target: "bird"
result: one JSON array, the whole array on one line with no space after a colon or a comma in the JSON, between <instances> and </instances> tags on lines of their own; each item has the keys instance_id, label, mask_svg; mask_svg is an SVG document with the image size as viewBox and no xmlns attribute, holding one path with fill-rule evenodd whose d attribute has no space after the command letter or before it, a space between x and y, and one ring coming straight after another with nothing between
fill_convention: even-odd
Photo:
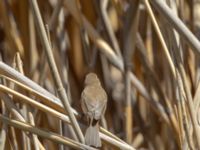
<instances>
[{"instance_id":1,"label":"bird","mask_svg":"<svg viewBox=\"0 0 200 150\"><path fill-rule=\"evenodd\" d=\"M102 146L102 145L99 134L99 121L101 118L105 113L107 105L107 95L105 91L102 87L100 81L95 73L90 73L86 75L85 80L85 86L83 92L82 90L81 99L81 105L84 115L86 115L88 119L89 125L90 126L86 129L85 136L85 143L90 146L97 147L97 148Z\"/></svg>"}]
</instances>

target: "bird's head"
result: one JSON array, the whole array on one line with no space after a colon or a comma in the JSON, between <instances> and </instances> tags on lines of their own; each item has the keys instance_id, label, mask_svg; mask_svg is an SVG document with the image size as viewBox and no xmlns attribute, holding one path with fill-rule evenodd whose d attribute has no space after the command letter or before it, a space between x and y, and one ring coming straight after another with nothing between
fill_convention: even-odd
<instances>
[{"instance_id":1,"label":"bird's head","mask_svg":"<svg viewBox=\"0 0 200 150\"><path fill-rule=\"evenodd\" d=\"M87 74L87 75L85 79L85 85L96 85L96 84L100 85L100 82L96 74L94 73L91 73Z\"/></svg>"}]
</instances>

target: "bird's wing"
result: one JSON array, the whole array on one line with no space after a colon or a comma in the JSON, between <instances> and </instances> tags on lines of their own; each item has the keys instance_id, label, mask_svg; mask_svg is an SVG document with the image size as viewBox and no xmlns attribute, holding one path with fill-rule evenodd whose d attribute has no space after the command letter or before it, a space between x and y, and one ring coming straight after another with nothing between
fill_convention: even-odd
<instances>
[{"instance_id":1,"label":"bird's wing","mask_svg":"<svg viewBox=\"0 0 200 150\"><path fill-rule=\"evenodd\" d=\"M84 114L87 114L88 110L89 112L88 107L85 100L86 98L84 90L81 95L81 106Z\"/></svg>"},{"instance_id":2,"label":"bird's wing","mask_svg":"<svg viewBox=\"0 0 200 150\"><path fill-rule=\"evenodd\" d=\"M104 114L107 103L107 96L105 92L102 88L99 88L95 91L97 91L96 95L94 97L94 103L93 107L94 113L94 117L96 120L100 119L100 117Z\"/></svg>"},{"instance_id":3,"label":"bird's wing","mask_svg":"<svg viewBox=\"0 0 200 150\"><path fill-rule=\"evenodd\" d=\"M84 112L85 110L85 114L86 113L91 117L95 118L96 119L100 119L101 115L104 114L107 100L107 96L104 90L100 87L86 87L82 93L82 108Z\"/></svg>"}]
</instances>

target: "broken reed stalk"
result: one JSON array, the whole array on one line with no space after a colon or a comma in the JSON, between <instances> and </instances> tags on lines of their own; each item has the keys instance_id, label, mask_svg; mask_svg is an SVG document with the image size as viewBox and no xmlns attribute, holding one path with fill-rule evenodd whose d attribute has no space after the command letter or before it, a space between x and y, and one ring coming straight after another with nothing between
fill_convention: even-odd
<instances>
[{"instance_id":1,"label":"broken reed stalk","mask_svg":"<svg viewBox=\"0 0 200 150\"><path fill-rule=\"evenodd\" d=\"M15 70L11 68L2 62L0 62L0 70L4 72L0 72L3 73L5 73L13 78L15 78L19 81L16 81L8 77L1 75L0 77L9 81L11 81L18 85L19 86L25 89L31 94L32 94L37 97L45 104L44 106L41 106L43 104L37 103L39 102L33 100L35 102L31 103L31 101L30 102L30 104L38 108L39 109L43 110L46 112L50 113L53 115L57 115L55 114L51 113L51 110L49 111L51 108L52 106L55 110L52 109L54 111L59 111L57 112L65 113L60 103L58 103L59 100L47 91L29 79L27 77L23 76ZM123 149L134 149L128 145L123 141L117 137L106 130L102 128L100 128L100 131L103 133L100 133L100 137L105 141L108 143L112 144L117 145ZM23 96L19 98L23 98L27 96L22 95L19 93L15 91L10 91L12 90L6 87L1 88L17 96ZM62 115L58 115L59 116L63 119L62 120L67 122L71 124L71 123L68 117L63 114L64 115L60 114ZM76 115L78 115L76 111L72 109L73 113ZM20 100L24 100L25 102L25 98ZM49 108L47 109L44 109L47 107ZM46 104L48 106L45 107ZM27 97L30 100L31 100L31 99Z\"/></svg>"},{"instance_id":2,"label":"broken reed stalk","mask_svg":"<svg viewBox=\"0 0 200 150\"><path fill-rule=\"evenodd\" d=\"M59 99L49 92L31 80L27 78L28 77L22 75L18 72L9 66L4 63L0 61L0 73L4 74L15 79L20 82L28 86L33 89L30 91L37 91L37 92L41 97L39 98L43 97L41 100L47 99L44 101L43 101L46 105L50 105L52 107L61 111L63 110L62 108L62 104L61 104ZM138 90L145 98L146 99L151 103L150 97L144 86L136 77L132 72L130 76L132 84L138 89ZM151 104L160 110L162 112L163 112L163 110L162 106L158 103L152 102L155 104ZM165 121L167 122L168 119L163 113L161 113ZM74 114L78 114L75 110L71 108Z\"/></svg>"},{"instance_id":3,"label":"broken reed stalk","mask_svg":"<svg viewBox=\"0 0 200 150\"><path fill-rule=\"evenodd\" d=\"M12 114L8 113L10 112L6 110L9 110L10 107L7 101L5 105L4 99L3 101L1 97L2 111L2 115L9 116L13 117L12 116ZM18 145L16 135L15 129L12 127L10 127L11 134L12 136L12 140L13 148L17 150L18 150ZM3 143L4 141L4 136L0 138L2 138L2 142L1 140L2 143L0 145L2 145L2 147L0 146L3 150L4 149L5 143ZM2 132L5 128L8 129L10 128L5 124L3 122L2 128ZM4 84L5 84L5 80L4 79L0 79L1 83ZM23 136L22 134L23 138L25 136L22 132Z\"/></svg>"},{"instance_id":4,"label":"broken reed stalk","mask_svg":"<svg viewBox=\"0 0 200 150\"><path fill-rule=\"evenodd\" d=\"M71 146L70 144L65 141L63 142L62 138L60 141L60 137L65 138L59 135L58 136L59 137L57 140L57 136L55 136L53 136L57 134L47 132L39 129L35 127L31 126L26 123L24 123L20 122L20 126L19 123L15 124L16 123L12 124L14 123L7 123L9 124L12 126L19 128L23 130L28 131L32 133L34 133L38 135L49 139L50 136L50 140L52 140L59 143L64 144L68 144L66 145ZM120 141L114 140L114 139L110 137L105 135L105 134L100 133L100 135L101 139L102 139L107 142L109 142L109 143L122 149L129 150L135 150L135 149L126 144L122 144ZM79 144L80 148L85 147L87 147L87 149L92 149L92 148L82 144ZM0 120L4 121L6 124L7 122L7 120L1 118L1 114L0 116ZM72 139L68 139L69 140L68 142L72 141L70 140ZM78 142L73 141L76 143ZM4 117L3 115L2 117ZM41 130L41 134L40 132ZM80 145L81 145L82 145L81 147Z\"/></svg>"},{"instance_id":5,"label":"broken reed stalk","mask_svg":"<svg viewBox=\"0 0 200 150\"><path fill-rule=\"evenodd\" d=\"M194 145L197 138L193 136L192 131L195 135L194 128L194 123L190 124L192 120L198 121L194 116L196 117L199 105L198 94L199 89L200 85L196 91L195 75L198 76L198 69L200 68L190 67L190 66L195 66L193 61L187 56L186 59L183 57L184 63L179 59L180 53L176 50L180 50L183 56L188 54L188 53L184 50L188 48L184 46L185 42L184 41L180 41L182 47L178 47L174 48L171 44L173 41L169 41L175 37L174 33L165 33L166 29L173 29L171 27L179 28L179 33L185 34L185 39L189 38L191 33L180 33L186 31L181 29L183 29L185 25L181 22L181 25L177 24L178 15L171 18L167 11L165 12L163 11L166 4L158 1L159 0L146 1L146 4L148 12L144 9L143 5L140 5L139 9L145 17L138 20L142 21L138 24L149 21L150 16L153 21L153 23L156 33L152 32L150 36L152 42L145 50L145 42L147 34L145 29L149 30L153 27L147 27L146 24L138 29L132 30L133 19L128 19L124 16L131 14L132 18L136 13L134 11L138 9L130 9L137 6L136 2L137 0L131 2L129 1L112 1L107 8L108 1L106 0L100 2L101 5L100 13L102 13L103 19L99 16L91 21L90 14L88 16L89 11L85 10L85 6L82 7L83 2L78 3L78 1L70 0L59 0L56 5L53 1L41 2L38 1L43 9L43 7L48 8L43 11L45 19L52 11L54 11L50 22L50 29L56 32L52 34L55 43L56 51L56 56L64 55L65 54L70 55L65 58L69 59L69 64L71 65L69 69L70 77L74 77L73 78L72 82L81 82L81 79L76 79L77 73L79 77L84 75L85 72L78 69L74 72L74 61L71 62L71 58L70 53L74 46L70 47L70 44L61 48L61 50L59 46L63 45L61 41L66 40L60 32L68 34L68 22L64 21L72 18L76 21L69 25L73 25L75 22L80 26L76 26L76 28L81 30L74 35L72 31L73 37L78 37L81 32L83 28L84 32L88 36L93 43L88 42L84 41L87 45L86 49L88 50L93 46L101 51L101 64L105 80L104 83L108 85L108 90L112 92L112 89L114 85L110 79L114 76L109 74L112 73L109 67L114 67L110 65L115 65L121 72L119 73L123 74L126 80L124 84L125 88L127 106L131 106L131 103L135 101L129 93L137 91L136 95L136 103L134 103L134 106L140 106L135 109L133 109L135 118L136 124L132 124L132 113L129 109L125 112L126 118L125 117L127 127L122 132L118 130L123 127L119 127L115 128L113 121L117 120L120 121L124 119L119 116L115 116L116 118L107 119L108 125L114 125L109 127L113 127L113 131L121 136L126 138L128 142L135 144L139 148L144 145L151 149L149 145L153 145L153 148L162 147L170 145L171 143L177 145L183 149L188 147L192 149L196 148ZM4 85L0 86L0 92L3 93L3 99L7 99L6 105L11 112L10 118L20 118L21 121L28 119L24 117L20 114L20 111L16 104L12 101L16 102L18 100L19 103L26 103L30 105L34 108L39 109L49 114L54 118L58 118L61 122L64 116L65 122L72 128L71 122L62 104L59 99L37 84L31 81L39 78L39 82L48 89L53 91L55 89L50 87L54 86L51 81L51 77L47 76L47 80L45 82L41 82L42 79L44 79L47 70L44 70L43 73L40 72L42 67L43 62L36 61L35 62L33 58L31 62L34 62L34 68L31 67L33 72L26 73L33 80L29 79L8 67L4 63L0 62L0 72L5 75L0 75L3 80L9 81L9 83L15 83L12 85L16 85L15 91L13 90L14 86ZM27 25L27 14L23 15L22 12L26 12L27 8L20 11L19 16L19 23L18 20L18 15L13 8L13 5L15 8L15 4L8 3L5 1L1 1L0 5L6 8L0 10L2 12L3 20L7 23L3 23L5 26L7 37L3 42L8 43L8 49L15 49L19 51L20 45L18 41L22 41L22 47L24 47L24 50L28 50L27 45L31 44L29 40L24 40L24 33L29 32L30 37L35 32L28 31L25 29L20 29L24 27L27 28L28 24ZM122 149L134 149L114 135L108 131L101 127L100 130L101 131L100 135L102 140L104 140L105 144L111 144L112 148L114 145ZM160 25L161 29L163 29L164 33L161 33L157 22L156 23L157 16L154 15L149 4L149 2L153 4L152 6L156 6L157 10L159 10L159 15L167 16L166 19L170 24L168 28L165 23L161 18ZM107 17L112 17L111 11L117 11L117 18L121 25L119 27L116 31L116 38L114 31L111 27L110 23L105 20L110 18ZM163 52L159 53L154 53L154 50L160 46L158 43L153 43L154 42L158 42L161 41L161 48L163 48L165 57L167 55L167 64L169 64L169 68L165 68L165 60L166 59L162 60ZM133 56L134 60L129 61L128 57L120 58L119 53L116 51L117 47L114 42L122 47L123 52L127 52L130 54L126 55L131 58ZM187 14L183 13L183 4L186 2L181 0L180 5L174 5L171 7L175 7L176 10L180 10L179 16L186 21L185 18ZM14 127L8 128L10 130L13 137L12 140L15 142L10 142L10 146L14 144L14 148L18 148L19 145L16 144L18 140L16 139L15 134ZM189 42L191 46L195 52L195 49L199 50L198 43L193 38ZM2 54L5 58L4 59L5 62L9 62L9 56L7 52L13 52L13 50L7 50L6 53L2 52ZM74 43L83 44L79 41L73 42L77 39L72 37L69 32L69 43L72 43L72 46ZM62 64L61 70L63 77L65 77L63 69L66 69L65 61L58 60L59 63ZM179 142L173 141L164 136L174 135L178 137ZM29 62L27 55L30 52L24 52L23 59L26 59L25 62ZM88 65L81 65L85 67L86 72L91 70L94 66L92 67ZM80 91L80 86L76 84L69 84L72 86L74 86L73 89L79 89L75 91ZM154 125L154 120L160 123L158 132L157 126L151 126L152 124ZM29 2L24 0L19 4L20 8L18 9L23 9L22 5ZM80 117L80 114L77 113L77 111L69 106L72 112ZM135 41L137 48L141 51L134 53L133 52L135 45ZM188 68L193 70L187 70L182 66L186 64L186 68L188 63L190 65ZM186 74L193 81L187 84L188 79L186 79ZM105 34L105 38L108 38L110 42L106 43L103 38ZM37 54L36 48L36 41L35 44L35 49L31 46L34 53ZM96 21L98 22L98 27L93 28L92 24L95 25ZM9 30L15 31L14 35L10 35ZM73 104L79 104L75 97ZM77 120L77 121L82 127L82 120ZM51 49L51 44L50 39L47 43ZM157 114L151 113L147 113L152 111L151 107ZM116 103L118 107L121 102L114 102L114 106ZM59 22L57 19L58 16L63 19ZM102 69L97 68L93 69L98 72ZM135 68L136 74L135 74L130 70ZM192 94L195 93L194 100L192 102ZM36 136L34 141L35 145L35 148L38 149L36 146ZM129 137L128 133L132 133L136 135L137 136L130 135ZM63 26L55 24L58 23L62 22ZM104 23L105 25L104 29L100 28ZM129 62L132 66L136 65L136 67L129 67ZM151 65L149 65L148 58L150 58ZM193 25L193 21L188 23L192 26ZM131 88L132 84L137 90ZM163 131L170 131L170 133L164 133ZM187 6L193 3L192 2L188 2ZM157 62L161 62L161 64L153 64ZM68 98L68 92L64 95ZM175 132L171 132L171 128L175 130ZM123 7L120 11L118 6ZM193 10L193 6L190 9L191 13ZM26 19L20 18L25 15ZM33 64L26 64L29 66L33 66ZM172 74L168 72L171 68ZM120 81L116 82L123 82L120 76ZM139 142L137 142L140 135L141 135ZM117 39L112 40L112 36ZM113 115L109 111L108 115ZM59 13L61 10L62 14L60 16ZM151 106L150 110L148 104L152 105ZM148 131L149 127L153 130ZM123 8L127 6L128 10ZM32 19L32 23L29 23L33 25L33 17ZM67 49L70 49L70 52L68 53ZM191 84L192 89L189 89L190 85ZM142 30L141 34L143 38L141 38L140 33ZM41 46L37 43L38 48ZM47 32L47 40L49 36ZM165 35L168 39L164 39ZM124 49L124 45L128 47ZM198 62L198 59L194 59L194 60ZM148 125L144 124L148 121ZM9 10L4 9L9 7ZM187 106L190 108L187 111ZM161 116L162 120L158 119ZM38 123L41 120L37 119ZM16 33L20 35L15 36ZM54 57L58 59L61 57ZM97 60L96 62L98 63L98 59L94 58ZM172 78L176 79L170 81ZM174 43L177 44L175 39ZM178 92L179 96L175 93ZM70 17L68 13L72 15ZM103 21L99 21L101 18ZM24 19L26 23L23 23ZM61 30L58 33L57 30ZM129 37L130 34L133 37ZM129 44L123 44L127 42ZM137 60L139 55L139 61ZM170 89L171 86L174 89ZM143 97L145 101L143 103ZM39 101L43 103L41 105ZM151 51L150 54L147 52ZM5 112L3 115L6 116ZM80 140L75 139L79 142ZM123 20L125 22L123 25ZM139 78L136 76L138 74ZM60 85L59 83L55 85ZM64 83L63 85L68 85ZM134 130L132 132L132 127ZM164 74L164 77L161 76ZM83 9L83 13L81 12ZM17 37L16 39L13 37ZM31 41L35 39L33 38ZM89 66L89 70L87 67ZM193 75L189 76L193 73ZM194 111L192 112L192 108ZM1 42L0 47L1 49ZM8 75L9 77L5 76ZM123 37L120 36L123 35ZM156 38L153 37L156 36ZM161 73L162 74L156 74ZM30 73L30 76L28 74Z\"/></svg>"},{"instance_id":6,"label":"broken reed stalk","mask_svg":"<svg viewBox=\"0 0 200 150\"><path fill-rule=\"evenodd\" d=\"M37 135L33 134L32 135L33 141L34 145L33 143L35 150L40 150L39 146L38 145L38 139ZM32 126L35 126L34 118L32 113L30 112L28 112L28 115L30 123Z\"/></svg>"},{"instance_id":7,"label":"broken reed stalk","mask_svg":"<svg viewBox=\"0 0 200 150\"><path fill-rule=\"evenodd\" d=\"M51 132L49 131L45 131L35 127L27 123L26 123L12 119L10 119L2 115L0 115L0 120L4 122L5 123L20 129L24 131L27 131L38 135L39 136L44 137L60 144L63 144L75 149L82 150L88 149L89 150L96 150L98 149L92 148L90 147L73 140L70 139L59 135Z\"/></svg>"},{"instance_id":8,"label":"broken reed stalk","mask_svg":"<svg viewBox=\"0 0 200 150\"><path fill-rule=\"evenodd\" d=\"M26 121L24 120L28 120L28 117L26 113L27 113L27 108L26 104L23 104L22 106L23 110L25 107L25 110L23 112L23 116L19 113L21 111L16 107L15 106L15 105L9 97L10 96L7 96L3 93L1 93L6 100L7 107L9 108L15 117L20 118L18 119L24 122ZM18 52L15 56L14 63L16 64L16 68L18 68L22 74L24 73L23 70L21 58L20 57ZM24 144L23 147L23 148L28 149L30 149L30 140L31 136L27 136L25 132L22 132L23 139L22 139ZM12 134L14 139L13 138L14 144L16 149L18 149L17 142L15 138L16 137L14 128L12 127L11 126L12 130ZM41 148L40 149L44 150L44 148L38 139L35 139L35 142L37 142L37 146ZM1 78L2 81L5 79ZM25 118L22 117L24 117L25 115Z\"/></svg>"},{"instance_id":9,"label":"broken reed stalk","mask_svg":"<svg viewBox=\"0 0 200 150\"><path fill-rule=\"evenodd\" d=\"M63 113L65 113L64 108L59 105L55 103L51 103L49 99L47 99L49 98L40 93L27 86L23 84L21 84L21 83L6 76L0 75L0 78L4 79L10 82L15 84L20 87L24 89L22 90L24 90L30 94L38 98L39 99L41 100L39 101L50 107ZM76 112L75 114L77 114Z\"/></svg>"},{"instance_id":10,"label":"broken reed stalk","mask_svg":"<svg viewBox=\"0 0 200 150\"><path fill-rule=\"evenodd\" d=\"M17 80L14 80L10 78L3 75L0 75L0 77L9 81L11 81L25 89L30 93L37 97L46 105L53 108L58 111L64 113L63 109L58 99L53 95L35 83L29 79L27 77L23 76L15 70L10 67L2 62L0 62L0 72L7 75L12 77L13 78ZM126 143L112 134L106 130L102 128L100 128L100 131L105 134L125 144L124 145L125 147ZM75 115L78 115L76 111L73 108L72 110ZM123 145L120 146L123 147ZM101 136L104 137L106 136ZM107 139L102 139L105 140ZM107 142L109 142L108 140ZM21 82L18 82L19 81ZM23 83L25 84L22 84ZM147 97L148 99L148 96Z\"/></svg>"},{"instance_id":11,"label":"broken reed stalk","mask_svg":"<svg viewBox=\"0 0 200 150\"><path fill-rule=\"evenodd\" d=\"M47 35L46 34L44 26L36 0L30 0L31 6L34 13L35 20L38 27L39 34L41 38L41 43L42 43L44 48L47 55L48 61L53 78L56 85L57 91L60 98L65 109L68 114L75 132L79 140L83 143L84 143L84 137L81 130L73 113L71 110L71 107L69 103L68 98L59 75L54 58L51 48L50 44L49 44Z\"/></svg>"},{"instance_id":12,"label":"broken reed stalk","mask_svg":"<svg viewBox=\"0 0 200 150\"><path fill-rule=\"evenodd\" d=\"M49 100L53 103L60 106L61 108L62 106L62 105L59 99L45 89L40 86L36 83L31 80L25 76L24 76L17 71L12 68L4 63L0 61L0 73L10 77L17 80L19 82L23 83L28 86L34 90L38 92L42 95L44 95L44 97L49 97ZM74 113L76 114L75 110Z\"/></svg>"},{"instance_id":13,"label":"broken reed stalk","mask_svg":"<svg viewBox=\"0 0 200 150\"><path fill-rule=\"evenodd\" d=\"M17 52L15 56L16 65L16 69L23 75L24 75L23 64L21 59L20 56L19 52ZM23 145L24 149L30 150L31 149L30 146L30 138L26 136L24 132L22 132L23 136ZM22 104L23 115L25 118L25 120L30 121L28 118L28 111L29 111L27 106L26 104ZM23 90L22 91L23 93Z\"/></svg>"},{"instance_id":14,"label":"broken reed stalk","mask_svg":"<svg viewBox=\"0 0 200 150\"><path fill-rule=\"evenodd\" d=\"M14 117L23 122L27 122L26 121L22 115L21 115L20 111L15 105L9 96L2 92L0 92L1 97L2 95L2 100L5 102L6 106L10 112L11 112ZM44 150L45 149L42 145L38 139L38 144L39 142L40 149ZM27 136L29 136L28 134Z\"/></svg>"},{"instance_id":15,"label":"broken reed stalk","mask_svg":"<svg viewBox=\"0 0 200 150\"><path fill-rule=\"evenodd\" d=\"M0 86L0 91L3 92L11 94L15 97L19 98L19 100L26 104L29 104L37 108L38 109L50 114L51 114L56 117L68 123L70 123L70 121L68 117L66 115L54 110L54 109L51 108L46 106L46 105L40 103L22 94L18 92L8 88L8 87L1 85Z\"/></svg>"},{"instance_id":16,"label":"broken reed stalk","mask_svg":"<svg viewBox=\"0 0 200 150\"><path fill-rule=\"evenodd\" d=\"M15 97L17 97L24 103L30 104L31 105L35 107L40 110L50 114L53 116L54 116L69 124L71 124L69 117L62 113L51 108L52 107L47 107L47 106L36 101L28 97L17 92L2 85L1 87L0 85L0 91L5 92L11 94ZM104 134L101 134L101 137L103 137L103 140L107 142L115 145L115 143L121 147L124 148L132 149L131 147L126 144L126 143L109 132L103 128L100 128L100 131L103 133L110 136L110 138L109 137L104 135ZM110 140L108 141L106 140L111 138L112 136L113 140ZM120 142L117 142L118 141Z\"/></svg>"},{"instance_id":17,"label":"broken reed stalk","mask_svg":"<svg viewBox=\"0 0 200 150\"><path fill-rule=\"evenodd\" d=\"M145 148L152 149L178 148L183 149L197 149L196 144L197 134L194 129L198 127L197 120L199 108L199 91L200 83L198 86L199 70L199 58L192 51L188 51L187 43L199 55L200 49L199 42L195 37L186 27L185 22L190 26L193 32L199 34L196 31L196 10L192 1L181 1L178 5L173 2L169 5L173 10L179 12L175 16L168 7L167 3L157 0L146 1L146 6L139 4L140 16L138 29L132 30L137 9L134 8L142 1L135 0L131 1L115 0L110 1L104 0L99 2L91 0L87 2L70 0L58 0L57 2L50 0L48 1L38 1L41 9L41 13L45 19L49 20L50 29L52 31L52 45L49 39L48 43L50 48L55 47L55 59L58 63L64 87L67 87L66 72L69 72L69 80L72 91L72 103L75 107L79 104L78 97L82 84L80 84L85 73L92 70L101 76L103 74L104 83L110 97L111 109L107 111L106 116L108 128L120 137L125 139L135 147L139 149ZM21 104L26 104L31 105L30 108L34 108L34 114L40 116L34 120L38 126L48 127L52 129L57 122L50 122L54 119L65 123L75 131L63 105L59 98L44 89L54 92L55 89L52 78L48 74L46 59L41 60L38 56L41 46L38 39L35 38L35 29L39 26L34 26L32 13L31 9L27 5L29 1L23 0L18 3L4 0L0 2L0 17L3 21L0 24L0 46L1 54L5 63L9 63L11 58L16 50L19 51L28 69L25 74L32 79L31 80L11 68L0 61L0 78L8 84L3 83L0 87L2 115L18 120L27 122L27 118L22 115L20 111ZM17 129L1 121L3 126L0 133L5 133L7 129L8 134L2 134L3 140L2 147L13 147L15 149L20 149L19 141L25 143L17 137L18 131L26 133L23 129ZM116 136L108 131L104 128L100 127L100 136L107 149L109 145L114 149L134 149ZM116 84L115 82L119 83L126 90L118 88L127 95L123 97L130 107L125 113L121 110L123 102L112 95ZM70 109L76 117L80 127L86 127L82 123L81 114L71 107ZM89 61L90 53L90 48L96 55L92 57L93 65L84 64L84 58ZM116 81L112 65L116 66L121 77ZM32 144L36 149L40 149L36 144L38 135L34 133ZM128 52L127 57L132 58L130 62L126 57L120 58L120 47L123 52ZM43 123L43 115L48 116L49 125ZM42 143L48 147L50 142L42 138ZM5 30L5 40L2 41L1 29ZM82 61L72 60L77 53ZM80 53L73 50L76 43L79 47ZM117 28L112 28L113 18L117 23ZM151 9L158 9L158 14L154 15ZM119 126L117 121L124 122L125 126ZM135 35L137 41L136 46L138 51L134 51L135 43ZM93 8L93 3L98 4L99 9ZM98 52L101 52L101 62L99 62ZM126 83L122 81L122 73L125 76ZM71 91L67 90L66 97L71 100L68 96ZM191 16L188 16L188 12L183 9L187 7ZM173 27L177 30L179 34L175 35ZM79 37L84 34L82 44ZM75 28L68 27L75 25L76 32L71 31ZM132 66L129 68L126 62L129 62ZM134 115L134 124L132 124L132 115ZM29 10L29 15L22 15ZM74 141L81 141L80 140L70 137ZM8 112L4 112L5 106L6 105ZM32 133L29 132L28 136L32 138ZM66 67L69 61L69 71ZM47 40L50 37L47 31ZM67 129L65 134L70 135ZM33 116L31 123L33 128ZM56 132L60 127L56 126ZM55 143L51 142L52 145L58 145ZM20 10L24 5L25 9ZM167 25L164 19L170 24ZM152 8L148 4L152 3ZM23 39L29 34L27 39ZM85 52L83 56L82 48ZM116 110L117 115L113 114ZM168 58L162 59L163 56ZM164 16L160 18L156 16ZM153 23L151 27L151 19ZM164 52L159 50L161 48Z\"/></svg>"}]
</instances>

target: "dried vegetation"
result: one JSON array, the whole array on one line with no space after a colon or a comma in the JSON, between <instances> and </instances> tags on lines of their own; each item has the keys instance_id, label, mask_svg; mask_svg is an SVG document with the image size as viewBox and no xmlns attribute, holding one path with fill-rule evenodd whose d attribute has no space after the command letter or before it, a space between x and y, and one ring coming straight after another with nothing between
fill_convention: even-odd
<instances>
[{"instance_id":1,"label":"dried vegetation","mask_svg":"<svg viewBox=\"0 0 200 150\"><path fill-rule=\"evenodd\" d=\"M194 0L84 0L0 0L0 123L0 149L28 150L35 149L57 149L61 150L74 149L97 149L84 144L84 134L87 124L80 106L80 96L84 86L83 79L88 72L96 72L108 95L108 102L106 114L101 120L100 135L104 146L100 149L147 150L200 150L200 86L199 82L200 74L200 43L198 39L200 35L200 0Z\"/></svg>"}]
</instances>

